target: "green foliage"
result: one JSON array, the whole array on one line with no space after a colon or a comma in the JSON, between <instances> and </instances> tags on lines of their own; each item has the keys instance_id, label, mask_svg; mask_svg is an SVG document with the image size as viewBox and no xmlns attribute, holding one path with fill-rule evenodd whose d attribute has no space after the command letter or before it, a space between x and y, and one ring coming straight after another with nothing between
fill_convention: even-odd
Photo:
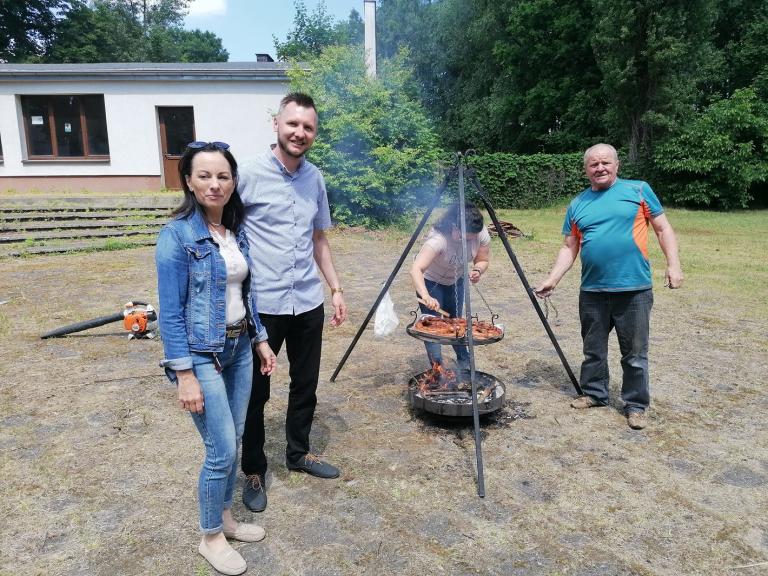
<instances>
[{"instance_id":1,"label":"green foliage","mask_svg":"<svg viewBox=\"0 0 768 576\"><path fill-rule=\"evenodd\" d=\"M674 201L687 204L728 209L748 206L752 196L753 187L768 180L768 102L759 98L753 88L735 90L732 97L715 102L691 122L678 134L659 145L656 152L655 161L659 169L670 177L665 186Z\"/></svg>"},{"instance_id":2,"label":"green foliage","mask_svg":"<svg viewBox=\"0 0 768 576\"><path fill-rule=\"evenodd\" d=\"M549 206L565 198L570 198L588 185L583 172L583 157L581 153L565 154L548 154L518 155L501 153L471 155L467 158L468 165L475 169L479 181L495 207L520 209L537 208Z\"/></svg>"},{"instance_id":3,"label":"green foliage","mask_svg":"<svg viewBox=\"0 0 768 576\"><path fill-rule=\"evenodd\" d=\"M762 0L733 0L727 3L704 0L664 2L660 0L444 0L436 3L419 0L381 0L377 18L383 54L399 46L411 46L422 100L438 124L444 142L452 149L473 148L487 152L568 152L584 148L597 141L607 141L627 150L632 161L650 157L656 140L684 125L693 110L706 104L722 78L727 85L738 67L741 83L760 74L767 61L763 23L766 3ZM726 66L726 50L731 50L732 68Z\"/></svg>"},{"instance_id":4,"label":"green foliage","mask_svg":"<svg viewBox=\"0 0 768 576\"><path fill-rule=\"evenodd\" d=\"M336 46L325 49L320 56L309 61L312 72L308 74L296 67L291 73L291 89L310 93L315 100L320 118L319 134L309 158L320 167L325 177L334 220L347 224L376 226L396 220L412 208L423 205L422 195L427 187L431 193L439 151L435 134L416 97L411 71L407 65L407 55L403 54L382 63L378 79L367 78L362 51L356 48Z\"/></svg>"},{"instance_id":5,"label":"green foliage","mask_svg":"<svg viewBox=\"0 0 768 576\"><path fill-rule=\"evenodd\" d=\"M45 52L54 37L58 18L67 11L71 3L64 0L1 0L0 5L0 62L36 62Z\"/></svg>"},{"instance_id":6,"label":"green foliage","mask_svg":"<svg viewBox=\"0 0 768 576\"><path fill-rule=\"evenodd\" d=\"M724 96L730 95L735 89L754 86L763 97L768 96L768 4L763 0L731 0L720 5L715 27L716 35L714 39L716 48L722 55L722 68L717 71L717 79L712 89Z\"/></svg>"},{"instance_id":7,"label":"green foliage","mask_svg":"<svg viewBox=\"0 0 768 576\"><path fill-rule=\"evenodd\" d=\"M286 42L281 42L273 36L274 43L278 60L305 60L319 56L325 47L358 44L363 43L363 22L357 10L352 10L347 21L334 22L332 17L328 14L324 0L319 2L314 12L309 14L303 0L294 0L295 11L294 20L294 27L288 32Z\"/></svg>"},{"instance_id":8,"label":"green foliage","mask_svg":"<svg viewBox=\"0 0 768 576\"><path fill-rule=\"evenodd\" d=\"M180 0L162 0L158 2L146 3L121 0L96 0L89 5L78 3L58 25L55 39L44 58L48 62L66 63L101 62L203 62L226 61L229 55L223 48L221 40L212 33L195 30L190 31L183 29L183 13L187 2Z\"/></svg>"},{"instance_id":9,"label":"green foliage","mask_svg":"<svg viewBox=\"0 0 768 576\"><path fill-rule=\"evenodd\" d=\"M608 104L601 118L612 138L628 150L629 160L652 154L654 140L679 123L684 123L689 113L700 101L699 88L711 82L719 63L718 55L714 52L711 40L716 14L715 0L592 0L596 22L591 40L601 78L600 92Z\"/></svg>"}]
</instances>

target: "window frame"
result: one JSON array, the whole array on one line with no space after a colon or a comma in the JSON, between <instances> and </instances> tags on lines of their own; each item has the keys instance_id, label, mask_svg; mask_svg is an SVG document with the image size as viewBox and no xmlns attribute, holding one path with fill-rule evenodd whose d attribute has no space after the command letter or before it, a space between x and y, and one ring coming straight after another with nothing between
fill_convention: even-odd
<instances>
[{"instance_id":1,"label":"window frame","mask_svg":"<svg viewBox=\"0 0 768 576\"><path fill-rule=\"evenodd\" d=\"M104 94L85 93L81 94L48 94L26 94L20 95L20 100L25 137L26 160L33 161L107 161L111 158L110 154L90 154L90 146L84 99L88 97L100 97L103 106L104 102ZM82 143L83 155L79 156L62 156L57 153L59 145L56 128L56 118L54 112L54 100L58 97L73 97L77 99L79 111L79 120ZM49 133L52 154L33 154L31 148L31 139L30 135L31 117L28 113L26 102L28 98L46 98ZM104 121L106 124L106 108L104 114ZM109 137L107 132L107 146L109 146Z\"/></svg>"}]
</instances>

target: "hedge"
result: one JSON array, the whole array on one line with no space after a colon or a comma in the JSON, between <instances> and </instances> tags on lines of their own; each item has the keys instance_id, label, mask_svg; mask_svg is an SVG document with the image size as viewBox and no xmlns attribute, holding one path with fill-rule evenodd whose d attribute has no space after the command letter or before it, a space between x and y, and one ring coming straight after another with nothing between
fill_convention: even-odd
<instances>
[{"instance_id":1,"label":"hedge","mask_svg":"<svg viewBox=\"0 0 768 576\"><path fill-rule=\"evenodd\" d=\"M521 209L530 208L539 208L551 205L565 198L572 198L589 184L583 172L583 153L518 155L502 153L474 154L467 157L467 164L474 169L480 183L489 196L495 208Z\"/></svg>"}]
</instances>

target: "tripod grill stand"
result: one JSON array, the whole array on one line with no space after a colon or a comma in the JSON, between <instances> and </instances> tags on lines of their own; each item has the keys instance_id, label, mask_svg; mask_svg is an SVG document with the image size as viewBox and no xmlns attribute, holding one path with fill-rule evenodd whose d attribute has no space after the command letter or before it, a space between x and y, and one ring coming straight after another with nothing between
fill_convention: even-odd
<instances>
[{"instance_id":1,"label":"tripod grill stand","mask_svg":"<svg viewBox=\"0 0 768 576\"><path fill-rule=\"evenodd\" d=\"M470 362L470 378L472 393L473 418L477 474L477 486L478 496L484 497L485 493L476 381L470 286L468 268L469 268L466 240L465 187L465 175L477 193L488 213L507 253L539 318L543 325L577 393L581 396L582 390L546 318L510 244L486 193L479 182L473 169L464 167L465 154L457 153L455 162L446 175L444 181L438 188L427 209L371 308L330 379L333 383L341 370L393 281L414 244L451 181L457 177L460 214L460 225L463 265L465 316L467 324L466 336Z\"/></svg>"}]
</instances>

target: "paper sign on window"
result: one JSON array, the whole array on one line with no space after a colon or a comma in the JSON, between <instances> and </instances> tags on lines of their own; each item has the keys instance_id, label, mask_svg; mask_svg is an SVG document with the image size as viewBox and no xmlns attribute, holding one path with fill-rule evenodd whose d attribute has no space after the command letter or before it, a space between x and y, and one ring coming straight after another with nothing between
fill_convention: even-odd
<instances>
[{"instance_id":1,"label":"paper sign on window","mask_svg":"<svg viewBox=\"0 0 768 576\"><path fill-rule=\"evenodd\" d=\"M72 128L71 123L64 123L64 129L65 133L70 133L72 132Z\"/></svg>"},{"instance_id":2,"label":"paper sign on window","mask_svg":"<svg viewBox=\"0 0 768 576\"><path fill-rule=\"evenodd\" d=\"M42 125L44 124L43 120L43 116L31 116L31 124L34 125Z\"/></svg>"}]
</instances>

